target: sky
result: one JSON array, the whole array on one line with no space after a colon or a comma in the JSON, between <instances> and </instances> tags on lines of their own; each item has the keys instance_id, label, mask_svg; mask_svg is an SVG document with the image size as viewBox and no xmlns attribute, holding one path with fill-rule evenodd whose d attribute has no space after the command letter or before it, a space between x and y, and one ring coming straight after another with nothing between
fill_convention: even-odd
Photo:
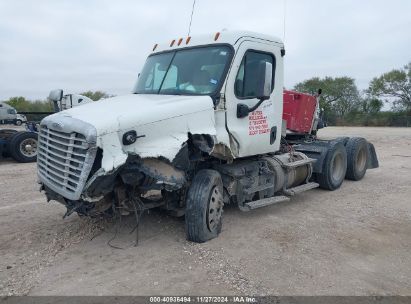
<instances>
[{"instance_id":1,"label":"sky","mask_svg":"<svg viewBox=\"0 0 411 304\"><path fill-rule=\"evenodd\" d=\"M155 43L167 41L187 35L193 0L35 0L0 0L0 100L5 100L13 96L23 96L30 99L45 99L51 89L61 88L67 93L78 93L89 90L101 90L114 95L126 94L131 91L146 58ZM217 32L223 30L248 30L276 36L284 40L286 49L285 64L285 87L290 88L297 83L314 76L349 76L355 78L359 89L366 89L371 79L395 68L400 68L411 61L411 0L337 0L254 0L250 1L196 0L191 30L191 35Z\"/></svg>"}]
</instances>

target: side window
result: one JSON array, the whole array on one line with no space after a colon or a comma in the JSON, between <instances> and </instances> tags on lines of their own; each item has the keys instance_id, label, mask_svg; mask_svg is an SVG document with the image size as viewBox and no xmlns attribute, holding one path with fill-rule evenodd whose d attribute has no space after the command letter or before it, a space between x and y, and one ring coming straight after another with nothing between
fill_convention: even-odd
<instances>
[{"instance_id":1,"label":"side window","mask_svg":"<svg viewBox=\"0 0 411 304\"><path fill-rule=\"evenodd\" d=\"M257 75L259 66L261 62L270 62L273 67L273 79L272 88L274 88L275 70L275 57L271 54L254 51L247 51L244 56L237 75L235 82L235 95L239 98L255 98L256 96L257 83L258 79Z\"/></svg>"},{"instance_id":2,"label":"side window","mask_svg":"<svg viewBox=\"0 0 411 304\"><path fill-rule=\"evenodd\" d=\"M8 109L7 112L9 114L16 114L15 110L13 109Z\"/></svg>"}]
</instances>

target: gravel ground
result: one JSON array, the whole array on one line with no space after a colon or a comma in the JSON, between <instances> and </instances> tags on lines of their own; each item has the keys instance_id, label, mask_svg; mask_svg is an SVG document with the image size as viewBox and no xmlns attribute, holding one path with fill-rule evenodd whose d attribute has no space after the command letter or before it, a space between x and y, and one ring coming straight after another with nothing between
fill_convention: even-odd
<instances>
[{"instance_id":1,"label":"gravel ground","mask_svg":"<svg viewBox=\"0 0 411 304\"><path fill-rule=\"evenodd\" d=\"M130 233L134 219L126 217L121 226L97 220L86 219L73 215L63 220L64 208L56 202L46 203L43 195L39 193L35 173L35 164L19 164L10 160L0 163L0 295L180 295L184 294L219 295L251 294L262 295L411 295L411 187L411 128L354 128L330 127L320 131L320 137L329 138L339 136L364 136L375 144L380 162L380 168L369 171L361 182L346 181L338 191L330 192L316 189L299 195L287 202L244 213L233 207L225 208L223 230L220 237L204 244L193 244L185 240L183 219L169 217L160 211L152 211L143 217L139 230L139 245L134 247L135 233ZM112 238L111 244L125 249L115 249L108 245Z\"/></svg>"}]
</instances>

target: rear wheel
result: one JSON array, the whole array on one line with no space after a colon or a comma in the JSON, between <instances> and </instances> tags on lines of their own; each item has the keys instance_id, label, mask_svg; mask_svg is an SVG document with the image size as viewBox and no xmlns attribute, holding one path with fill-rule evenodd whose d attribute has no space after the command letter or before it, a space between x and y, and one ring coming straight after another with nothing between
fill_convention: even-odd
<instances>
[{"instance_id":1,"label":"rear wheel","mask_svg":"<svg viewBox=\"0 0 411 304\"><path fill-rule=\"evenodd\" d=\"M343 181L346 174L347 166L347 155L346 150L344 146L341 142L335 142L331 144L331 145L323 164L323 169L321 174L317 174L317 181L322 189L333 190L338 189L341 185Z\"/></svg>"},{"instance_id":2,"label":"rear wheel","mask_svg":"<svg viewBox=\"0 0 411 304\"><path fill-rule=\"evenodd\" d=\"M221 232L222 226L223 200L223 186L220 174L214 170L200 170L195 176L187 193L185 219L186 233L187 239L191 241L201 243L214 238Z\"/></svg>"},{"instance_id":3,"label":"rear wheel","mask_svg":"<svg viewBox=\"0 0 411 304\"><path fill-rule=\"evenodd\" d=\"M38 140L38 136L36 133L23 131L24 132L18 132L10 138L10 142L8 148L10 154L16 161L21 162L35 162L37 157Z\"/></svg>"},{"instance_id":4,"label":"rear wheel","mask_svg":"<svg viewBox=\"0 0 411 304\"><path fill-rule=\"evenodd\" d=\"M349 139L346 145L347 157L347 167L346 178L352 180L357 181L362 179L366 173L368 161L368 152L367 141L363 138L358 137L354 137Z\"/></svg>"}]
</instances>

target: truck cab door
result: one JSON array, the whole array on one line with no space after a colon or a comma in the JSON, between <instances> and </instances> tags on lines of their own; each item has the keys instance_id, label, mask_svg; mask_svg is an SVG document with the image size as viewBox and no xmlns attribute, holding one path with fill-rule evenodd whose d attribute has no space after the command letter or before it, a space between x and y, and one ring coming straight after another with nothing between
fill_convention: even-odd
<instances>
[{"instance_id":1,"label":"truck cab door","mask_svg":"<svg viewBox=\"0 0 411 304\"><path fill-rule=\"evenodd\" d=\"M279 150L281 137L282 115L282 92L283 88L282 69L282 59L279 46L274 45L271 43L265 43L245 40L241 43L235 56L231 70L227 80L225 95L226 99L226 118L227 128L230 138L231 150L237 152L235 157L242 157L273 152ZM264 101L255 111L249 113L247 117L237 117L237 110L238 104L244 104L251 108L256 105L259 101L256 95L258 84L258 78L259 66L266 62L271 63L273 68L272 77L272 91L269 99Z\"/></svg>"},{"instance_id":2,"label":"truck cab door","mask_svg":"<svg viewBox=\"0 0 411 304\"><path fill-rule=\"evenodd\" d=\"M16 110L12 108L8 108L7 111L6 119L8 120L12 120L16 119L17 115L17 114Z\"/></svg>"}]
</instances>

